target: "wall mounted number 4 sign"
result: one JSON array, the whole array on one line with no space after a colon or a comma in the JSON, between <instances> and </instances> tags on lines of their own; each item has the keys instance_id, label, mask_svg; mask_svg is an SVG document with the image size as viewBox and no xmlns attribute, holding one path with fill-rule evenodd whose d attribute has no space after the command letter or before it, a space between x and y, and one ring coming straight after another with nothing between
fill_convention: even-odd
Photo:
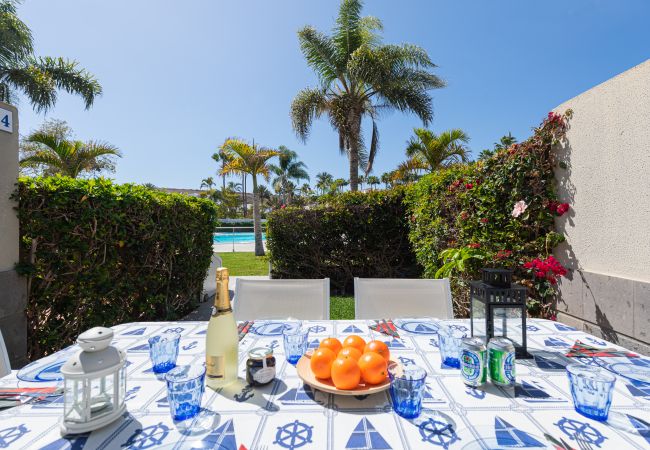
<instances>
[{"instance_id":1,"label":"wall mounted number 4 sign","mask_svg":"<svg viewBox=\"0 0 650 450\"><path fill-rule=\"evenodd\" d=\"M13 116L12 111L7 110L0 107L0 130L11 133L13 132Z\"/></svg>"}]
</instances>

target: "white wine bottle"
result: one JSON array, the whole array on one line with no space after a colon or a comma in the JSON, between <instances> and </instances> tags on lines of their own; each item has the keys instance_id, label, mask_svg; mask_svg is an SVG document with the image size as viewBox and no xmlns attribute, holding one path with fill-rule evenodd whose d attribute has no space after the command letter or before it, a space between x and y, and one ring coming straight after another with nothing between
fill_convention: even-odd
<instances>
[{"instance_id":1,"label":"white wine bottle","mask_svg":"<svg viewBox=\"0 0 650 450\"><path fill-rule=\"evenodd\" d=\"M231 305L228 287L229 275L228 268L217 268L216 278L217 286L215 300L208 326L206 338L206 383L210 388L217 389L233 382L237 379L238 367L238 332Z\"/></svg>"}]
</instances>

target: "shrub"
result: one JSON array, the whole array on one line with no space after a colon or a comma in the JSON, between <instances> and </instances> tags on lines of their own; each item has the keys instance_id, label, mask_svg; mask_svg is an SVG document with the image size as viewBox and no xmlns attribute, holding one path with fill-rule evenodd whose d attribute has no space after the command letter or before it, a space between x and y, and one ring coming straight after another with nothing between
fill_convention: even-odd
<instances>
[{"instance_id":1,"label":"shrub","mask_svg":"<svg viewBox=\"0 0 650 450\"><path fill-rule=\"evenodd\" d=\"M353 277L417 277L421 273L408 241L408 223L403 199L404 191L399 189L388 191L375 191L364 193L352 192L324 197L320 205L307 209L291 207L275 211L269 216L267 241L272 269L271 276L275 278L330 278L333 292L353 292Z\"/></svg>"},{"instance_id":2,"label":"shrub","mask_svg":"<svg viewBox=\"0 0 650 450\"><path fill-rule=\"evenodd\" d=\"M130 321L176 319L192 310L200 294L212 253L212 237L216 222L216 211L213 203L209 200L162 192L135 185L117 185L106 179L80 180L61 177L45 178L20 178L15 196L19 202L18 212L21 232L21 261L18 268L28 279L29 358L38 358L71 343L79 333L91 327L101 325L108 326Z\"/></svg>"},{"instance_id":3,"label":"shrub","mask_svg":"<svg viewBox=\"0 0 650 450\"><path fill-rule=\"evenodd\" d=\"M489 158L465 165L458 165L423 178L408 190L406 201L411 219L410 240L426 277L433 277L442 272L455 275L452 279L457 316L467 314L467 292L466 281L477 277L481 266L499 266L514 269L521 283L531 288L530 294L542 304L552 292L547 289L536 289L522 263L547 254L564 238L555 232L554 216L565 213L569 205L558 205L555 190L554 170L556 163L552 147L565 134L569 112L564 117L553 113L535 130L533 136L526 141L498 151Z\"/></svg>"}]
</instances>

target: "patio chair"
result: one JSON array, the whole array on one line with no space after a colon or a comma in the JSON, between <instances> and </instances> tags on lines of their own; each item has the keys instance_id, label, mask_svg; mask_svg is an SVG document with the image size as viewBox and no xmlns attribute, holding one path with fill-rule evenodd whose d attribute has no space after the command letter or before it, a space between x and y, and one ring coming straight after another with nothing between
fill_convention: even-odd
<instances>
[{"instance_id":1,"label":"patio chair","mask_svg":"<svg viewBox=\"0 0 650 450\"><path fill-rule=\"evenodd\" d=\"M386 279L360 278L354 277L355 319L362 319L433 317L441 319L449 319L453 318L451 291L448 279Z\"/></svg>"},{"instance_id":2,"label":"patio chair","mask_svg":"<svg viewBox=\"0 0 650 450\"><path fill-rule=\"evenodd\" d=\"M217 254L215 252L211 258L211 262L207 272L206 278L204 279L203 288L203 292L202 296L201 301L207 301L211 299L214 295L216 291L216 274L217 268L222 267L222 258Z\"/></svg>"},{"instance_id":3,"label":"patio chair","mask_svg":"<svg viewBox=\"0 0 650 450\"><path fill-rule=\"evenodd\" d=\"M330 283L329 278L321 279L270 279L260 280L241 278L237 278L233 303L235 319L240 320L275 319L284 319L291 318L302 319L325 320L329 319Z\"/></svg>"},{"instance_id":4,"label":"patio chair","mask_svg":"<svg viewBox=\"0 0 650 450\"><path fill-rule=\"evenodd\" d=\"M4 341L1 330L0 331L0 378L5 376L11 373L11 367L8 352L6 347Z\"/></svg>"}]
</instances>

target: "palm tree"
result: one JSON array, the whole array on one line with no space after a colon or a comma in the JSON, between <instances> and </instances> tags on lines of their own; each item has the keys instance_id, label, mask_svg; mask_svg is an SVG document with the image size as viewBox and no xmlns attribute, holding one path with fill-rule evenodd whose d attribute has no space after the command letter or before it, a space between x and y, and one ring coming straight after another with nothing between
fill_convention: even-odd
<instances>
[{"instance_id":1,"label":"palm tree","mask_svg":"<svg viewBox=\"0 0 650 450\"><path fill-rule=\"evenodd\" d=\"M62 90L79 95L83 98L86 109L91 107L96 97L102 94L102 89L99 83L92 74L79 67L77 62L61 58L41 57L34 56L33 37L29 28L16 15L17 0L0 0L0 100L11 103L15 103L17 99L17 91L25 94L37 112L45 111L54 106L57 99L57 91Z\"/></svg>"},{"instance_id":2,"label":"palm tree","mask_svg":"<svg viewBox=\"0 0 650 450\"><path fill-rule=\"evenodd\" d=\"M453 129L445 131L438 135L429 130L422 128L414 128L415 136L410 139L407 143L406 153L409 159L400 165L398 169L402 178L404 173L409 173L414 174L421 170L430 172L434 172L442 168L455 163L468 161L469 157L469 150L465 144L469 142L469 138L465 132L459 129Z\"/></svg>"},{"instance_id":3,"label":"palm tree","mask_svg":"<svg viewBox=\"0 0 650 450\"><path fill-rule=\"evenodd\" d=\"M296 152L291 150L284 146L278 147L279 157L279 165L269 165L270 170L277 176L271 181L275 190L280 193L285 203L290 203L291 200L288 196L289 183L293 180L297 181L310 179L306 170L306 165L302 162L298 160L298 156Z\"/></svg>"},{"instance_id":4,"label":"palm tree","mask_svg":"<svg viewBox=\"0 0 650 450\"><path fill-rule=\"evenodd\" d=\"M372 175L367 177L367 182L370 187L371 187L371 190L374 190L374 186L378 185L381 183L380 179L376 176L372 176Z\"/></svg>"},{"instance_id":5,"label":"palm tree","mask_svg":"<svg viewBox=\"0 0 650 450\"><path fill-rule=\"evenodd\" d=\"M515 137L509 132L508 135L505 135L500 138L499 142L494 143L494 149L485 149L480 152L478 159L486 159L494 155L497 151L509 148L513 144L517 143L517 138Z\"/></svg>"},{"instance_id":6,"label":"palm tree","mask_svg":"<svg viewBox=\"0 0 650 450\"><path fill-rule=\"evenodd\" d=\"M253 210L255 245L255 256L264 256L264 249L262 239L261 227L260 204L257 176L261 175L264 179L268 181L270 172L268 161L279 154L277 151L265 148L261 148L254 144L249 144L243 140L230 138L223 143L221 148L227 156L227 161L221 172L223 174L228 174L232 173L245 175L250 174L252 178L253 186Z\"/></svg>"},{"instance_id":7,"label":"palm tree","mask_svg":"<svg viewBox=\"0 0 650 450\"><path fill-rule=\"evenodd\" d=\"M376 119L380 110L392 109L415 113L426 126L433 117L430 89L444 87L444 82L429 71L435 67L424 49L411 44L393 45L383 45L377 32L382 30L382 23L375 17L361 17L362 0L342 0L332 35L328 36L308 26L298 32L301 49L309 66L316 72L320 80L320 87L303 89L294 98L291 108L291 115L294 131L303 141L307 139L313 120L326 114L339 137L339 150L349 158L350 190L357 191L359 166L363 164L365 173L370 173L378 147L379 136ZM369 151L365 151L361 125L364 117L372 119L372 132Z\"/></svg>"},{"instance_id":8,"label":"palm tree","mask_svg":"<svg viewBox=\"0 0 650 450\"><path fill-rule=\"evenodd\" d=\"M200 190L205 188L209 190L212 190L214 186L215 183L214 182L213 177L208 177L201 180Z\"/></svg>"},{"instance_id":9,"label":"palm tree","mask_svg":"<svg viewBox=\"0 0 650 450\"><path fill-rule=\"evenodd\" d=\"M343 187L347 186L350 184L347 180L340 178L338 178L333 180L330 186L331 193L332 192L340 193L341 192Z\"/></svg>"},{"instance_id":10,"label":"palm tree","mask_svg":"<svg viewBox=\"0 0 650 450\"><path fill-rule=\"evenodd\" d=\"M334 179L332 175L326 172L321 172L316 175L317 184L316 182L316 187L320 192L320 194L324 194L328 190Z\"/></svg>"},{"instance_id":11,"label":"palm tree","mask_svg":"<svg viewBox=\"0 0 650 450\"><path fill-rule=\"evenodd\" d=\"M393 170L390 172L386 172L381 175L381 182L384 183L386 188L388 188L392 185L394 174Z\"/></svg>"},{"instance_id":12,"label":"palm tree","mask_svg":"<svg viewBox=\"0 0 650 450\"><path fill-rule=\"evenodd\" d=\"M62 139L58 135L40 131L35 131L24 140L35 148L29 154L20 160L20 166L24 168L42 169L46 174L59 174L75 178L81 175L105 170L114 171L113 156L121 157L120 151L114 146L105 142L93 141L86 142Z\"/></svg>"},{"instance_id":13,"label":"palm tree","mask_svg":"<svg viewBox=\"0 0 650 450\"><path fill-rule=\"evenodd\" d=\"M221 170L222 170L225 164L226 155L220 150L216 151L211 157L214 161L221 164ZM222 174L222 190L226 190L226 176Z\"/></svg>"}]
</instances>

